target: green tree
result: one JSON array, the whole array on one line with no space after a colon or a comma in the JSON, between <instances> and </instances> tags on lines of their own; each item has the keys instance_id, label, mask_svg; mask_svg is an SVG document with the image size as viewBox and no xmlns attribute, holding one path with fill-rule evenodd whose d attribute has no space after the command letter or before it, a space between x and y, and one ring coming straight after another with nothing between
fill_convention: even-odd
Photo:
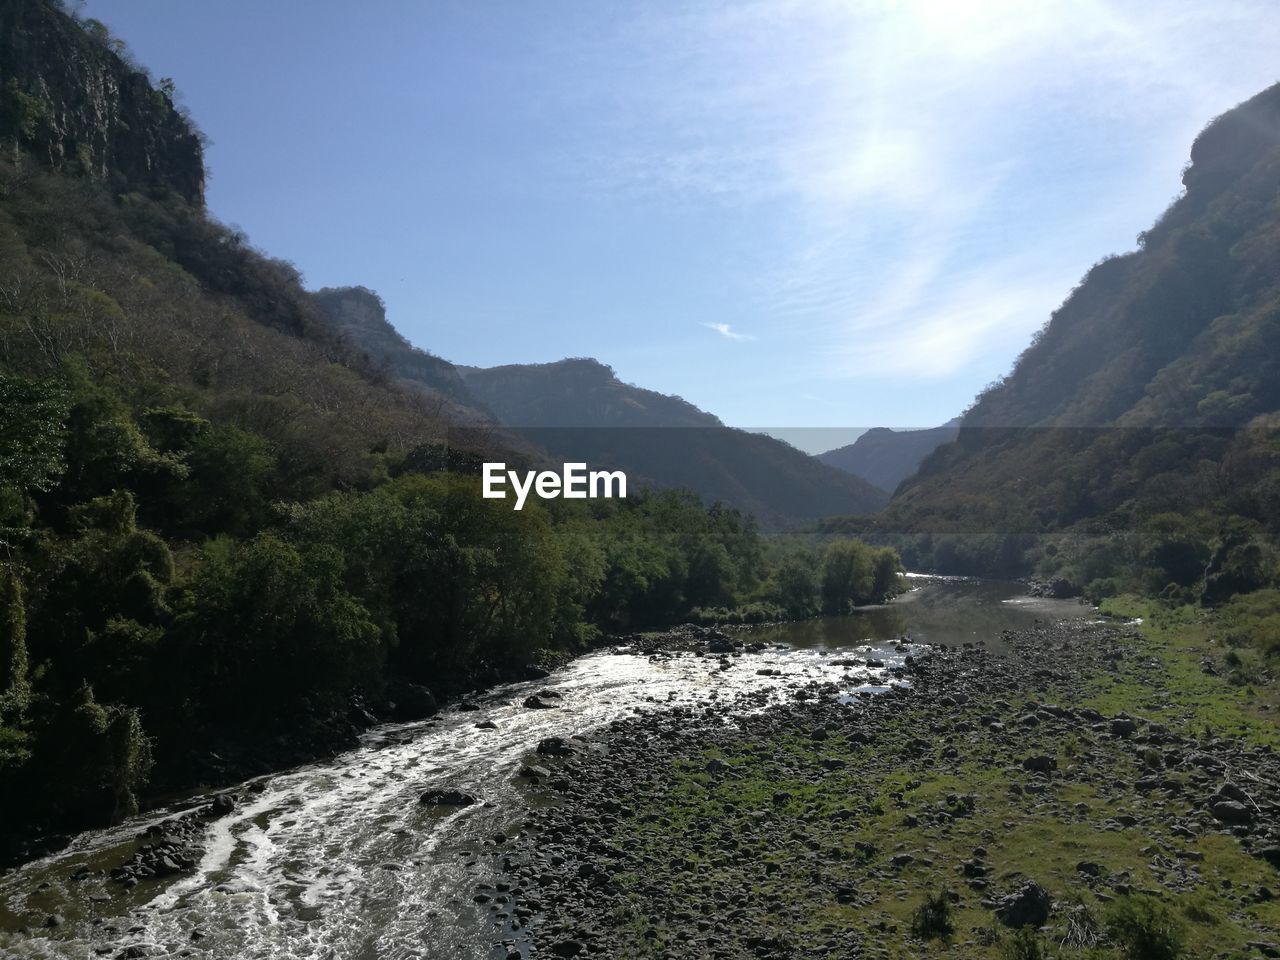
<instances>
[{"instance_id":1,"label":"green tree","mask_svg":"<svg viewBox=\"0 0 1280 960\"><path fill-rule=\"evenodd\" d=\"M322 545L302 553L273 534L262 534L241 545L222 538L206 545L203 562L177 626L179 640L195 662L192 680L203 703L218 712L235 711L224 722L262 717L298 716L300 706L334 706L352 691L375 681L381 665L380 631L360 602L342 587L343 559L333 546Z\"/></svg>"},{"instance_id":2,"label":"green tree","mask_svg":"<svg viewBox=\"0 0 1280 960\"><path fill-rule=\"evenodd\" d=\"M824 611L831 614L845 614L856 606L870 602L873 597L875 566L872 550L860 541L849 539L839 539L829 544L823 554L821 573L822 594Z\"/></svg>"},{"instance_id":3,"label":"green tree","mask_svg":"<svg viewBox=\"0 0 1280 960\"><path fill-rule=\"evenodd\" d=\"M28 656L26 644L26 621L23 586L12 566L0 563L0 725L14 724L22 718L30 701L30 689Z\"/></svg>"},{"instance_id":4,"label":"green tree","mask_svg":"<svg viewBox=\"0 0 1280 960\"><path fill-rule=\"evenodd\" d=\"M138 792L146 782L152 763L151 745L143 730L138 711L125 706L98 704L91 686L84 684L74 692L44 735L37 768L38 782L43 790L56 789L56 794L49 798L50 804L79 818L95 822L115 821L138 811Z\"/></svg>"},{"instance_id":5,"label":"green tree","mask_svg":"<svg viewBox=\"0 0 1280 960\"><path fill-rule=\"evenodd\" d=\"M22 494L50 489L64 469L65 424L68 414L68 398L65 390L53 381L21 379L0 373L0 488L10 487Z\"/></svg>"},{"instance_id":6,"label":"green tree","mask_svg":"<svg viewBox=\"0 0 1280 960\"><path fill-rule=\"evenodd\" d=\"M808 617L819 610L819 588L816 557L810 552L794 551L783 557L778 563L773 575L773 588L770 597L792 617Z\"/></svg>"}]
</instances>

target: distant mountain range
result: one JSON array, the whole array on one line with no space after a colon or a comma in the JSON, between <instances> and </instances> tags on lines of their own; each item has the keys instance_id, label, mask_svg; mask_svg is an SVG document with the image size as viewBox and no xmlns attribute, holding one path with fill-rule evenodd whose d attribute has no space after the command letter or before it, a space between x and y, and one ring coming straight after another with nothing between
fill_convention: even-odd
<instances>
[{"instance_id":1,"label":"distant mountain range","mask_svg":"<svg viewBox=\"0 0 1280 960\"><path fill-rule=\"evenodd\" d=\"M885 504L887 496L862 479L837 471L777 439L724 426L720 420L683 400L621 382L610 367L591 359L571 359L547 364L503 366L489 369L460 368L470 394L518 434L555 456L616 465L633 477L661 486L687 487L709 500L718 500L751 512L767 527L782 527L827 516L849 504L853 513L868 513Z\"/></svg>"},{"instance_id":2,"label":"distant mountain range","mask_svg":"<svg viewBox=\"0 0 1280 960\"><path fill-rule=\"evenodd\" d=\"M960 418L956 418L941 427L913 430L897 430L886 428L873 428L861 435L854 443L830 450L818 455L817 459L833 467L861 477L880 489L891 495L904 480L915 474L922 461L940 446L953 441L958 434Z\"/></svg>"},{"instance_id":3,"label":"distant mountain range","mask_svg":"<svg viewBox=\"0 0 1280 960\"><path fill-rule=\"evenodd\" d=\"M887 494L861 478L826 465L783 442L767 436L726 427L719 419L682 399L621 382L610 367L590 358L571 358L552 363L477 368L456 365L412 346L388 321L381 298L363 287L321 289L312 297L337 336L387 376L433 396L447 414L461 426L489 426L552 459L579 461L626 470L634 485L689 488L708 501L720 501L753 514L768 528L792 527L829 515L869 513L885 505Z\"/></svg>"}]
</instances>

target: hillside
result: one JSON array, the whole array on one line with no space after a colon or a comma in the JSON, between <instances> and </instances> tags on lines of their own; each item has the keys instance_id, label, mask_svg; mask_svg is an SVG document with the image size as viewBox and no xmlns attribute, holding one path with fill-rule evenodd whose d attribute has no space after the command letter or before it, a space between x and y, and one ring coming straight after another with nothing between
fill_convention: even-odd
<instances>
[{"instance_id":1,"label":"hillside","mask_svg":"<svg viewBox=\"0 0 1280 960\"><path fill-rule=\"evenodd\" d=\"M941 427L915 430L896 430L885 428L873 428L865 432L853 443L818 454L817 459L833 467L861 477L881 490L891 493L906 479L914 474L923 460L938 447L955 439L959 428L959 417Z\"/></svg>"},{"instance_id":2,"label":"hillside","mask_svg":"<svg viewBox=\"0 0 1280 960\"><path fill-rule=\"evenodd\" d=\"M581 357L547 364L460 369L470 393L505 424L532 443L559 458L614 465L627 471L633 482L692 489L708 501L721 501L753 514L767 527L787 527L832 514L861 514L879 508L888 498L867 482L827 466L774 438L725 427L717 418L678 398L622 383L608 366Z\"/></svg>"},{"instance_id":3,"label":"hillside","mask_svg":"<svg viewBox=\"0 0 1280 960\"><path fill-rule=\"evenodd\" d=\"M458 417L485 418L479 411L473 410L475 403L454 365L443 359L411 345L387 319L385 305L377 294L364 287L323 288L313 294L314 302L342 339L371 363L386 371L388 375L409 383L426 387L432 393L448 401L449 412Z\"/></svg>"},{"instance_id":4,"label":"hillside","mask_svg":"<svg viewBox=\"0 0 1280 960\"><path fill-rule=\"evenodd\" d=\"M364 288L308 292L292 264L266 256L204 208L201 138L174 104L171 84L156 85L99 22L79 19L55 0L0 0L0 449L0 804L0 861L33 856L62 831L115 822L158 798L228 783L352 746L361 727L386 719L421 719L444 697L529 674L532 661L578 649L601 634L721 615L767 620L881 600L896 584L897 557L850 542L768 558L751 518L682 494L638 491L624 500L530 503L520 512L480 494L479 463L494 458L525 466L534 455L495 426L448 362L412 348L388 325L380 300ZM728 485L764 466L770 483L799 478L768 463L806 457L743 437L713 464ZM860 491L852 477L814 492ZM864 505L851 496L829 502L846 511Z\"/></svg>"},{"instance_id":5,"label":"hillside","mask_svg":"<svg viewBox=\"0 0 1280 960\"><path fill-rule=\"evenodd\" d=\"M1082 585L1118 569L1140 578L1147 588L1189 590L1215 580L1243 585L1267 582L1277 564L1270 540L1280 526L1280 272L1280 87L1276 85L1214 120L1195 141L1183 180L1185 192L1139 240L1138 250L1099 262L1059 308L1005 378L979 397L963 419L957 443L940 448L898 492L876 527L919 535L955 532L989 537L1069 531L1109 538L1112 560L1040 557L1041 568L1064 573ZM1000 541L1001 566L1014 570L1024 563Z\"/></svg>"}]
</instances>

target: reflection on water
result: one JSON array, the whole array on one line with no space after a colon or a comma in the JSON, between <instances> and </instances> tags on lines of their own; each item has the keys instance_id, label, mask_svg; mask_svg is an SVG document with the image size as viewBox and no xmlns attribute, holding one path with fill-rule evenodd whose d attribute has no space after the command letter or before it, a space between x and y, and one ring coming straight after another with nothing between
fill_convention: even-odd
<instances>
[{"instance_id":1,"label":"reflection on water","mask_svg":"<svg viewBox=\"0 0 1280 960\"><path fill-rule=\"evenodd\" d=\"M999 649L1002 631L1025 628L1038 619L1051 620L1080 616L1087 610L1076 601L1026 597L1026 585L1016 582L984 581L956 578L914 578L913 589L887 605L863 609L849 616L833 617L763 627L753 632L753 639L805 648L843 648L867 643L880 644L906 636L916 643L954 645L983 642L989 649Z\"/></svg>"}]
</instances>

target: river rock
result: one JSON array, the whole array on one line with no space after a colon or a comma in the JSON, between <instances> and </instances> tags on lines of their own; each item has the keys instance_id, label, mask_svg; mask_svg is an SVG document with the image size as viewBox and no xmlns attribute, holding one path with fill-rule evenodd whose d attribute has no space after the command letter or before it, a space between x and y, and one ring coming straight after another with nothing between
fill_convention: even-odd
<instances>
[{"instance_id":1,"label":"river rock","mask_svg":"<svg viewBox=\"0 0 1280 960\"><path fill-rule=\"evenodd\" d=\"M572 754L574 751L572 747L564 738L558 737L549 737L542 740L538 743L536 750L539 755L548 756L566 756Z\"/></svg>"},{"instance_id":2,"label":"river rock","mask_svg":"<svg viewBox=\"0 0 1280 960\"><path fill-rule=\"evenodd\" d=\"M472 794L452 789L430 789L421 795L419 801L421 805L436 806L447 806L464 807L477 803L479 798Z\"/></svg>"},{"instance_id":3,"label":"river rock","mask_svg":"<svg viewBox=\"0 0 1280 960\"><path fill-rule=\"evenodd\" d=\"M429 689L424 686L404 681L397 681L392 684L388 692L390 711L392 719L402 722L408 722L424 719L437 713L439 708L436 699Z\"/></svg>"}]
</instances>

